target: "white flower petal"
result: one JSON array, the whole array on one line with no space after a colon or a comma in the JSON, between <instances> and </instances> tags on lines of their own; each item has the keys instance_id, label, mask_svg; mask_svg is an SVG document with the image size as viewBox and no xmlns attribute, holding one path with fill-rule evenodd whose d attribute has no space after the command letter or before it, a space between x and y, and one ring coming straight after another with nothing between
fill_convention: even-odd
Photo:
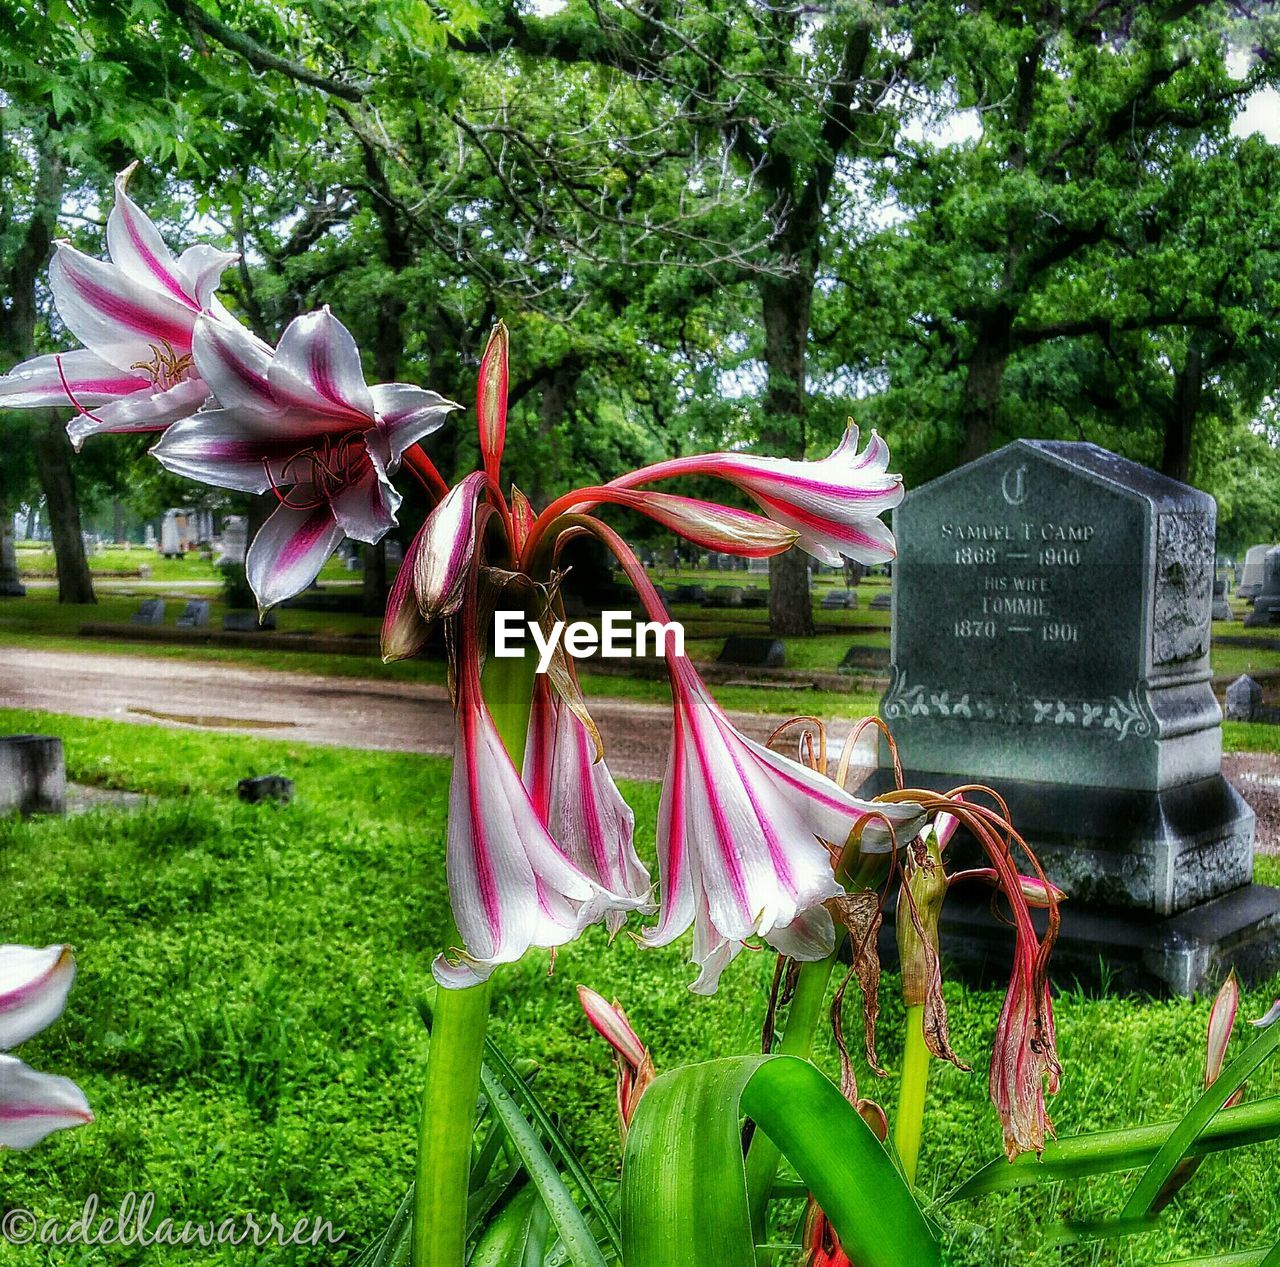
<instances>
[{"instance_id":1,"label":"white flower petal","mask_svg":"<svg viewBox=\"0 0 1280 1267\"><path fill-rule=\"evenodd\" d=\"M17 945L0 945L0 1049L11 1049L47 1027L61 1015L75 975L74 959L69 945L54 945L40 949Z\"/></svg>"}]
</instances>

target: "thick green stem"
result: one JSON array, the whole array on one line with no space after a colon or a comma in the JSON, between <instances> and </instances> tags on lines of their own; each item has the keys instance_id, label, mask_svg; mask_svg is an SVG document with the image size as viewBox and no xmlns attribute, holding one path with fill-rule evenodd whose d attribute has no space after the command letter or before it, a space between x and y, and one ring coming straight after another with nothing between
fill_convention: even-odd
<instances>
[{"instance_id":1,"label":"thick green stem","mask_svg":"<svg viewBox=\"0 0 1280 1267\"><path fill-rule=\"evenodd\" d=\"M411 1267L464 1267L466 1222L474 1122L490 997L489 983L465 989L437 990L419 1128ZM490 659L485 671L485 695L499 733L518 768L522 760L534 680L532 659ZM456 930L451 927L448 945L457 943Z\"/></svg>"},{"instance_id":2,"label":"thick green stem","mask_svg":"<svg viewBox=\"0 0 1280 1267\"><path fill-rule=\"evenodd\" d=\"M822 1014L826 991L842 939L838 938L835 952L824 960L802 963L787 1015L785 1029L777 1049L779 1053L807 1059L811 1056L815 1034ZM747 1183L754 1234L757 1240L763 1239L769 1195L776 1177L781 1155L776 1145L758 1129L753 1136L746 1163Z\"/></svg>"},{"instance_id":3,"label":"thick green stem","mask_svg":"<svg viewBox=\"0 0 1280 1267\"><path fill-rule=\"evenodd\" d=\"M922 1133L930 1058L930 1054L925 1042L923 1022L924 1006L908 1006L906 1014L905 1045L898 1106L894 1124L894 1144L909 1185L915 1183Z\"/></svg>"}]
</instances>

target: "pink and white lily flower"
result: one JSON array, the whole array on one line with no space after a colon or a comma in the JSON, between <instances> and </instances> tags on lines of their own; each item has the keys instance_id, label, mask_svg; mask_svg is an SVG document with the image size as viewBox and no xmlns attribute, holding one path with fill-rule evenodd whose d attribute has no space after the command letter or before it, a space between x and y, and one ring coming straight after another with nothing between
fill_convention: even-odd
<instances>
[{"instance_id":1,"label":"pink and white lily flower","mask_svg":"<svg viewBox=\"0 0 1280 1267\"><path fill-rule=\"evenodd\" d=\"M597 759L594 739L581 719L558 696L544 676L536 685L525 752L524 781L541 821L579 869L600 885L602 893L621 895L628 899L628 909L654 910L648 901L652 882L634 847L634 815L620 793L603 759ZM611 936L618 933L625 922L627 912L610 901L579 911L585 923L594 923L602 913Z\"/></svg>"},{"instance_id":2,"label":"pink and white lily flower","mask_svg":"<svg viewBox=\"0 0 1280 1267\"><path fill-rule=\"evenodd\" d=\"M40 949L14 945L4 945L0 947L0 1052L15 1047L53 1023L61 1015L76 972L70 948L61 944ZM32 1147L54 1131L79 1126L94 1120L83 1093L70 1079L36 1072L16 1057L0 1053L0 1149L24 1149Z\"/></svg>"},{"instance_id":3,"label":"pink and white lily flower","mask_svg":"<svg viewBox=\"0 0 1280 1267\"><path fill-rule=\"evenodd\" d=\"M58 315L69 330L85 345L82 349L32 358L0 377L0 407L73 406L78 414L68 425L68 433L77 450L89 435L101 432L155 432L196 411L209 393L192 359L192 337L196 319L203 312L218 320L232 321L214 294L222 272L239 256L205 244L193 245L175 259L154 224L129 197L125 189L136 162L116 176L114 204L107 223L108 262L95 259L60 241L50 267L50 283Z\"/></svg>"},{"instance_id":4,"label":"pink and white lily flower","mask_svg":"<svg viewBox=\"0 0 1280 1267\"><path fill-rule=\"evenodd\" d=\"M464 645L461 653L447 847L447 872L454 918L462 944L435 958L433 972L439 984L457 989L484 981L500 963L515 962L532 947L553 948L575 939L585 927L612 909L635 909L641 901L608 888L576 863L549 831L504 746L481 690L478 652ZM471 626L471 602L464 609L464 626ZM465 627L464 642L475 632Z\"/></svg>"},{"instance_id":5,"label":"pink and white lily flower","mask_svg":"<svg viewBox=\"0 0 1280 1267\"><path fill-rule=\"evenodd\" d=\"M208 408L171 426L151 451L166 469L215 486L256 493L274 490L280 503L255 537L245 561L248 578L262 610L305 590L344 537L376 544L394 524L401 497L390 481L408 447L438 429L456 405L435 393L403 382L366 386L358 349L348 330L326 307L291 321L274 353L236 325L201 316L196 322L192 346L197 369L210 388L218 407Z\"/></svg>"},{"instance_id":6,"label":"pink and white lily flower","mask_svg":"<svg viewBox=\"0 0 1280 1267\"><path fill-rule=\"evenodd\" d=\"M796 545L826 564L838 567L844 557L869 565L891 560L897 554L892 532L878 517L901 502L904 492L901 476L887 473L889 448L875 432L862 452L858 452L859 430L851 421L841 441L827 459L808 461L726 452L674 459L638 470L611 482L611 488L628 488L679 475L707 475L726 480L750 496L768 517L796 534Z\"/></svg>"},{"instance_id":7,"label":"pink and white lily flower","mask_svg":"<svg viewBox=\"0 0 1280 1267\"><path fill-rule=\"evenodd\" d=\"M713 994L723 969L749 939L757 937L799 961L822 959L834 949L834 925L823 903L844 893L835 877L830 842L839 847L860 824L865 848L888 842L887 819L900 846L923 827L922 810L912 803L884 804L858 800L821 775L747 738L733 727L687 658L669 657L675 722L673 746L664 782L658 822L658 855L661 878L661 918L645 940L650 946L666 945L694 924L694 958L701 971L691 990Z\"/></svg>"}]
</instances>

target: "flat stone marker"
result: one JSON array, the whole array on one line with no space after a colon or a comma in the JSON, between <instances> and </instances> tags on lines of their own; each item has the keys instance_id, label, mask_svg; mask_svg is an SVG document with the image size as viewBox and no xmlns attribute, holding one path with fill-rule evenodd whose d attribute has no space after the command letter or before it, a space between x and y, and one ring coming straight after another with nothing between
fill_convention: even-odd
<instances>
[{"instance_id":1,"label":"flat stone marker","mask_svg":"<svg viewBox=\"0 0 1280 1267\"><path fill-rule=\"evenodd\" d=\"M853 596L851 591L843 590L828 591L823 597L820 604L821 610L847 610L850 606L850 599L852 596L856 605L856 596Z\"/></svg>"},{"instance_id":2,"label":"flat stone marker","mask_svg":"<svg viewBox=\"0 0 1280 1267\"><path fill-rule=\"evenodd\" d=\"M849 648L837 667L837 672L844 674L865 673L869 670L882 671L887 668L890 662L890 654L886 648L854 644Z\"/></svg>"},{"instance_id":3,"label":"flat stone marker","mask_svg":"<svg viewBox=\"0 0 1280 1267\"><path fill-rule=\"evenodd\" d=\"M675 590L674 600L680 604L706 603L707 593L704 587L700 585L678 585Z\"/></svg>"},{"instance_id":4,"label":"flat stone marker","mask_svg":"<svg viewBox=\"0 0 1280 1267\"><path fill-rule=\"evenodd\" d=\"M760 668L772 668L785 667L785 646L781 640L761 636L741 635L731 635L727 639L718 657L718 662Z\"/></svg>"},{"instance_id":5,"label":"flat stone marker","mask_svg":"<svg viewBox=\"0 0 1280 1267\"><path fill-rule=\"evenodd\" d=\"M286 805L292 800L294 793L294 782L283 775L263 775L241 779L237 785L237 793L241 801L252 804L268 800Z\"/></svg>"},{"instance_id":6,"label":"flat stone marker","mask_svg":"<svg viewBox=\"0 0 1280 1267\"><path fill-rule=\"evenodd\" d=\"M1280 890L1252 887L1254 813L1221 775L1221 713L1212 690L1209 656L1216 508L1213 498L1091 444L1020 440L911 492L893 516L897 542L891 681L881 707L913 784L943 789L974 782L990 785L1007 799L1015 825L1038 855L1050 878L1068 893L1059 962L1095 973L1101 955L1120 979L1190 993L1221 976L1233 962L1256 972L1280 956ZM1175 918L1213 903L1212 940L1196 939ZM892 782L885 748L869 792ZM1072 921L1083 911L1096 919L1073 942Z\"/></svg>"},{"instance_id":7,"label":"flat stone marker","mask_svg":"<svg viewBox=\"0 0 1280 1267\"><path fill-rule=\"evenodd\" d=\"M198 629L208 627L210 620L210 603L206 600L192 600L187 602L183 613L176 621L177 627Z\"/></svg>"},{"instance_id":8,"label":"flat stone marker","mask_svg":"<svg viewBox=\"0 0 1280 1267\"><path fill-rule=\"evenodd\" d=\"M742 607L750 609L760 609L768 606L768 591L752 586L743 588L742 595Z\"/></svg>"},{"instance_id":9,"label":"flat stone marker","mask_svg":"<svg viewBox=\"0 0 1280 1267\"><path fill-rule=\"evenodd\" d=\"M233 632L254 632L275 630L277 625L274 611L268 611L262 618L260 623L258 613L248 610L234 610L224 614L222 626L224 631Z\"/></svg>"},{"instance_id":10,"label":"flat stone marker","mask_svg":"<svg viewBox=\"0 0 1280 1267\"><path fill-rule=\"evenodd\" d=\"M64 753L60 737L26 734L20 735L0 736L0 814L64 813L66 808L66 779Z\"/></svg>"},{"instance_id":11,"label":"flat stone marker","mask_svg":"<svg viewBox=\"0 0 1280 1267\"><path fill-rule=\"evenodd\" d=\"M886 590L878 593L871 599L869 606L870 610L892 610L892 592Z\"/></svg>"},{"instance_id":12,"label":"flat stone marker","mask_svg":"<svg viewBox=\"0 0 1280 1267\"><path fill-rule=\"evenodd\" d=\"M1272 547L1268 544L1258 544L1248 548L1245 554L1243 567L1237 587L1237 594L1244 599L1253 599L1263 589L1265 556Z\"/></svg>"},{"instance_id":13,"label":"flat stone marker","mask_svg":"<svg viewBox=\"0 0 1280 1267\"><path fill-rule=\"evenodd\" d=\"M139 609L131 618L131 623L136 625L159 626L164 625L165 603L163 599L147 599L140 604Z\"/></svg>"},{"instance_id":14,"label":"flat stone marker","mask_svg":"<svg viewBox=\"0 0 1280 1267\"><path fill-rule=\"evenodd\" d=\"M1263 693L1261 685L1249 675L1241 675L1226 689L1224 715L1227 720L1252 721L1262 707Z\"/></svg>"},{"instance_id":15,"label":"flat stone marker","mask_svg":"<svg viewBox=\"0 0 1280 1267\"><path fill-rule=\"evenodd\" d=\"M743 588L734 586L717 586L712 588L707 600L708 606L715 608L737 608L743 606Z\"/></svg>"}]
</instances>

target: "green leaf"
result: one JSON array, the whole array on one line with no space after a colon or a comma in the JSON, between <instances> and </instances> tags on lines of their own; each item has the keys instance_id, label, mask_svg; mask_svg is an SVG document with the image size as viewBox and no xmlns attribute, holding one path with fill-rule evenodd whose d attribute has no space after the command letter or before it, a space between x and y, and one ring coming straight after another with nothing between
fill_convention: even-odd
<instances>
[{"instance_id":1,"label":"green leaf","mask_svg":"<svg viewBox=\"0 0 1280 1267\"><path fill-rule=\"evenodd\" d=\"M829 1217L848 1256L861 1267L931 1267L939 1262L938 1247L908 1187L878 1140L833 1084L809 1062L786 1055L724 1058L663 1073L644 1094L630 1129L624 1157L622 1206L623 1242L627 1267L750 1267L755 1261L740 1132L740 1117L747 1114L780 1148Z\"/></svg>"},{"instance_id":2,"label":"green leaf","mask_svg":"<svg viewBox=\"0 0 1280 1267\"><path fill-rule=\"evenodd\" d=\"M413 1200L415 1189L411 1183L391 1223L380 1239L356 1261L355 1267L400 1267L408 1261L412 1220Z\"/></svg>"},{"instance_id":3,"label":"green leaf","mask_svg":"<svg viewBox=\"0 0 1280 1267\"><path fill-rule=\"evenodd\" d=\"M487 1061L501 1081L521 1105L529 1119L547 1141L551 1151L558 1156L563 1167L582 1195L584 1209L595 1216L599 1222L605 1239L618 1259L622 1256L621 1236L612 1212L581 1163L575 1151L562 1134L529 1083L520 1077L502 1050L490 1037L486 1036L485 1049Z\"/></svg>"},{"instance_id":4,"label":"green leaf","mask_svg":"<svg viewBox=\"0 0 1280 1267\"><path fill-rule=\"evenodd\" d=\"M1049 1142L1041 1158L1027 1152L1011 1163L1001 1156L984 1166L947 1197L948 1202L966 1200L1024 1185L1049 1183L1147 1166L1180 1123L1174 1121L1104 1132L1083 1134ZM1191 1145L1187 1156L1196 1156L1264 1141L1280 1136L1280 1097L1270 1097L1223 1110Z\"/></svg>"},{"instance_id":5,"label":"green leaf","mask_svg":"<svg viewBox=\"0 0 1280 1267\"><path fill-rule=\"evenodd\" d=\"M587 1224L566 1186L558 1168L541 1143L538 1134L514 1102L510 1092L485 1064L481 1070L481 1083L496 1120L504 1128L548 1211L574 1267L605 1267L605 1261Z\"/></svg>"},{"instance_id":6,"label":"green leaf","mask_svg":"<svg viewBox=\"0 0 1280 1267\"><path fill-rule=\"evenodd\" d=\"M1275 1267L1270 1261L1266 1249L1222 1254L1165 1262L1158 1267L1264 1267Z\"/></svg>"}]
</instances>

